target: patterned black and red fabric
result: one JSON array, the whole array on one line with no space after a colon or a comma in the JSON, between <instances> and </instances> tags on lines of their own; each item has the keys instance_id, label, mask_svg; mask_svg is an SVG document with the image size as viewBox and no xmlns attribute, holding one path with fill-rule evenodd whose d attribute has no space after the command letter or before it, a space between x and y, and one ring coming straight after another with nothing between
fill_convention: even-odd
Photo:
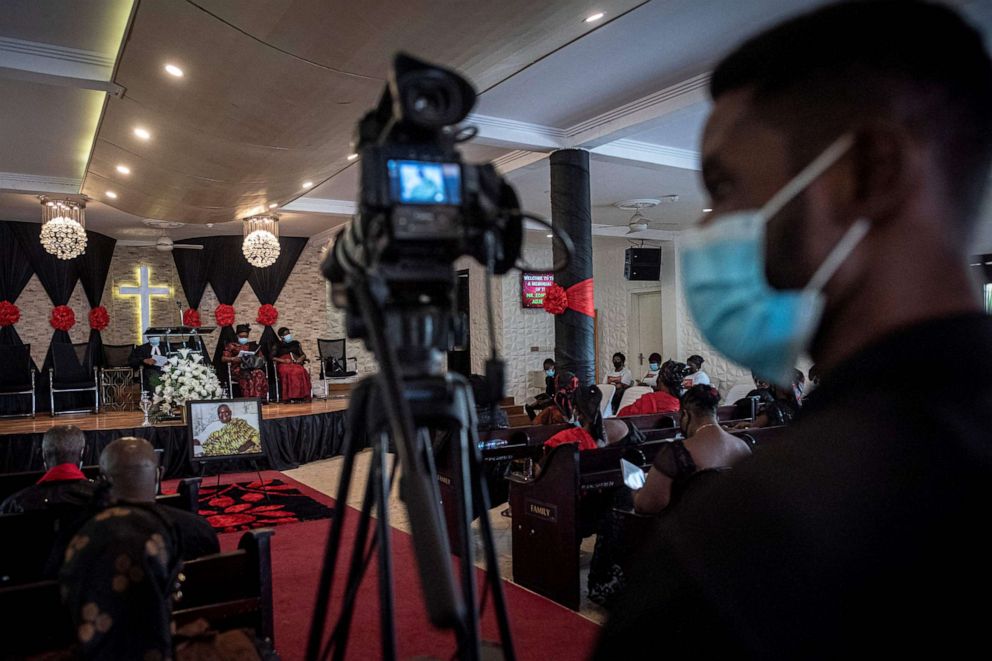
<instances>
[{"instance_id":1,"label":"patterned black and red fabric","mask_svg":"<svg viewBox=\"0 0 992 661\"><path fill-rule=\"evenodd\" d=\"M219 532L238 532L260 527L269 527L281 524L301 522L332 517L334 510L307 496L294 486L277 479L265 479L260 481L238 483L216 486L202 485L199 496L199 513Z\"/></svg>"}]
</instances>

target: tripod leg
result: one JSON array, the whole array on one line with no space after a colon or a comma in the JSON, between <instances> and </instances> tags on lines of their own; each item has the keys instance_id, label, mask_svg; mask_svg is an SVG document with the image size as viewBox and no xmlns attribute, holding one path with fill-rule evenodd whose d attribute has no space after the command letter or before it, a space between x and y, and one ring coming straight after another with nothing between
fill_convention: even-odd
<instances>
[{"instance_id":1,"label":"tripod leg","mask_svg":"<svg viewBox=\"0 0 992 661\"><path fill-rule=\"evenodd\" d=\"M460 495L458 502L460 529L462 588L465 601L467 605L463 636L459 641L460 658L469 659L481 659L481 634L477 601L476 569L474 563L475 556L472 529L473 513L474 515L472 477L470 473L468 448L469 438L466 427L458 429L457 443L453 437L451 445L453 465L458 466L457 476Z\"/></svg>"},{"instance_id":2,"label":"tripod leg","mask_svg":"<svg viewBox=\"0 0 992 661\"><path fill-rule=\"evenodd\" d=\"M394 606L392 577L391 534L388 515L390 486L386 449L386 435L382 434L380 443L376 448L373 459L373 470L370 478L378 483L377 494L378 537L379 547L379 572L378 579L380 604L382 658L389 660L396 659L396 636L394 622Z\"/></svg>"}]
</instances>

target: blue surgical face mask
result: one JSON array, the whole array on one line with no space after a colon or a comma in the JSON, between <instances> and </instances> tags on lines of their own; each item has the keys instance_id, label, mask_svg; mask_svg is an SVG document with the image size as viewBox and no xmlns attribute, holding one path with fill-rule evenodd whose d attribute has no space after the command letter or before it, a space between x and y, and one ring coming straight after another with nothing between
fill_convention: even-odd
<instances>
[{"instance_id":1,"label":"blue surgical face mask","mask_svg":"<svg viewBox=\"0 0 992 661\"><path fill-rule=\"evenodd\" d=\"M243 345L244 345L248 344L249 340L247 337L238 337L238 342Z\"/></svg>"},{"instance_id":2,"label":"blue surgical face mask","mask_svg":"<svg viewBox=\"0 0 992 661\"><path fill-rule=\"evenodd\" d=\"M681 240L682 277L687 303L693 318L706 340L727 358L776 383L789 384L800 354L806 350L819 325L824 305L822 289L870 229L870 221L862 218L853 223L802 290L776 290L768 284L765 274L765 231L768 220L846 153L853 143L851 135L845 135L831 145L787 184L761 209L737 211L719 215L705 226L697 226L685 231Z\"/></svg>"},{"instance_id":3,"label":"blue surgical face mask","mask_svg":"<svg viewBox=\"0 0 992 661\"><path fill-rule=\"evenodd\" d=\"M283 336L283 340L284 342L288 343L292 342L293 338L292 334L287 334Z\"/></svg>"},{"instance_id":4,"label":"blue surgical face mask","mask_svg":"<svg viewBox=\"0 0 992 661\"><path fill-rule=\"evenodd\" d=\"M660 364L655 362L651 362L650 364L649 362L649 367L650 371L657 372L660 368Z\"/></svg>"},{"instance_id":5,"label":"blue surgical face mask","mask_svg":"<svg viewBox=\"0 0 992 661\"><path fill-rule=\"evenodd\" d=\"M158 346L160 343L160 338L158 337L153 337L149 338L149 343L153 346Z\"/></svg>"},{"instance_id":6,"label":"blue surgical face mask","mask_svg":"<svg viewBox=\"0 0 992 661\"><path fill-rule=\"evenodd\" d=\"M547 377L552 377L552 379L555 375L555 370L553 369L544 370Z\"/></svg>"}]
</instances>

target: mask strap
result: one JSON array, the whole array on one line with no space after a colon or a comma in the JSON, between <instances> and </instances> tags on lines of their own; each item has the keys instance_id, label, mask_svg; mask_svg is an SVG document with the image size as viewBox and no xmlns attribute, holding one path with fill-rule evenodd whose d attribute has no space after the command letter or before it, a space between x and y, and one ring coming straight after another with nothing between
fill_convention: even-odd
<instances>
[{"instance_id":1,"label":"mask strap","mask_svg":"<svg viewBox=\"0 0 992 661\"><path fill-rule=\"evenodd\" d=\"M870 229L871 221L866 218L860 218L852 224L811 278L806 288L807 290L818 291L823 289L849 255L854 250Z\"/></svg>"},{"instance_id":2,"label":"mask strap","mask_svg":"<svg viewBox=\"0 0 992 661\"><path fill-rule=\"evenodd\" d=\"M838 138L775 194L762 208L761 212L766 221L774 216L789 202L794 198L811 183L833 165L850 149L854 142L854 137L849 132Z\"/></svg>"}]
</instances>

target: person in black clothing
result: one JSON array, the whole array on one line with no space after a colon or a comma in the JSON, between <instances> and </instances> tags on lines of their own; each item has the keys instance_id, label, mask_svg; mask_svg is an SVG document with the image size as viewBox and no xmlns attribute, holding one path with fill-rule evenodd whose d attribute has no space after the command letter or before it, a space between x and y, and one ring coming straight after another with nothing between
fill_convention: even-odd
<instances>
[{"instance_id":1,"label":"person in black clothing","mask_svg":"<svg viewBox=\"0 0 992 661\"><path fill-rule=\"evenodd\" d=\"M160 382L162 370L159 364L169 351L168 346L161 343L159 337L150 337L146 343L134 347L128 359L128 366L136 370L141 370L143 377L144 389L150 391Z\"/></svg>"},{"instance_id":2,"label":"person in black clothing","mask_svg":"<svg viewBox=\"0 0 992 661\"><path fill-rule=\"evenodd\" d=\"M555 392L555 383L556 365L553 359L549 358L544 361L543 366L545 377L545 391L537 395L530 401L524 404L524 409L531 420L534 420L538 412L552 405Z\"/></svg>"},{"instance_id":3,"label":"person in black clothing","mask_svg":"<svg viewBox=\"0 0 992 661\"><path fill-rule=\"evenodd\" d=\"M833 4L795 18L747 42L715 68L710 84L715 103L702 140L703 178L712 196L713 227L726 212L762 206L841 134L849 134L850 147L768 220L764 255L755 266L768 277L765 301L780 301L781 290L801 290L856 219L869 219L868 233L821 287L824 308L807 347L821 374L820 388L779 444L763 448L680 506L604 628L595 659L634 658L645 653L714 658L962 657L986 646L987 610L973 600L992 589L992 544L985 530L992 473L992 321L985 315L968 267L969 242L989 175L992 152L992 66L981 35L947 6L903 0ZM951 366L967 355L969 382L937 389L919 387L920 361Z\"/></svg>"},{"instance_id":4,"label":"person in black clothing","mask_svg":"<svg viewBox=\"0 0 992 661\"><path fill-rule=\"evenodd\" d=\"M94 485L80 470L85 449L85 435L76 425L59 425L51 428L43 435L42 452L46 472L37 483L8 496L0 506L0 514L5 514L47 510L55 506L84 507L89 504L94 492Z\"/></svg>"},{"instance_id":5,"label":"person in black clothing","mask_svg":"<svg viewBox=\"0 0 992 661\"><path fill-rule=\"evenodd\" d=\"M123 437L110 443L100 455L101 472L110 484L110 500L113 505L141 506L154 509L157 516L168 522L176 531L176 544L182 558L187 560L219 552L219 541L213 528L199 515L172 507L156 505L155 501L160 475L158 460L150 443L146 440L134 437Z\"/></svg>"}]
</instances>

